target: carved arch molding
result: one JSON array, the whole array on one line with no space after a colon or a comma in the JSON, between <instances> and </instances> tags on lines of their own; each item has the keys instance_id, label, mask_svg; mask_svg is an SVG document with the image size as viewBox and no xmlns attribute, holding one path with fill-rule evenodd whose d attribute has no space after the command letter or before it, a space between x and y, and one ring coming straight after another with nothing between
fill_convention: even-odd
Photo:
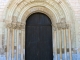
<instances>
[{"instance_id":1,"label":"carved arch molding","mask_svg":"<svg viewBox=\"0 0 80 60\"><path fill-rule=\"evenodd\" d=\"M6 46L7 50L7 60L9 59L8 57L10 52L10 48L12 50L11 52L12 56L11 54L12 58L10 59L14 59L15 52L13 51L16 50L17 60L18 60L18 56L20 53L21 57L21 60L25 59L24 58L25 52L24 54L25 47L25 43L24 45L25 39L25 26L26 22L25 22L28 17L32 14L38 12L44 13L45 14L51 19L52 25L52 37L55 37L51 40L53 40L53 54L57 60L57 50L59 47L60 53L59 51L60 55L60 58L62 58L61 56L63 52L62 53L62 48L64 48L65 54L66 57L67 48L68 43L70 45L69 47L68 45L68 47L70 51L70 58L71 56L71 48L75 48L76 45L75 46L74 44L76 44L75 40L75 33L74 20L71 9L66 2L61 0L62 1L53 0L55 1L51 0L40 1L34 0L30 1L22 0L24 1L19 0L21 1L14 0L16 1L12 1L9 5L6 11L4 16L5 26L5 30L7 33L7 34L5 33L5 36L7 36L7 43L6 41L7 45L6 43L7 48ZM60 42L60 46L57 47L58 44L54 44L57 43L58 39L55 38L61 38L61 40L58 42ZM69 41L67 44L66 40L68 37L69 39ZM66 43L62 43L62 41L63 39ZM71 42L73 43L74 46L72 46L71 47ZM60 35L64 36L62 39L61 36ZM65 44L63 47L62 44ZM71 30L71 34L70 36L70 32ZM68 34L65 33L68 32ZM73 40L75 42L72 42ZM10 44L11 42L11 46Z\"/></svg>"}]
</instances>

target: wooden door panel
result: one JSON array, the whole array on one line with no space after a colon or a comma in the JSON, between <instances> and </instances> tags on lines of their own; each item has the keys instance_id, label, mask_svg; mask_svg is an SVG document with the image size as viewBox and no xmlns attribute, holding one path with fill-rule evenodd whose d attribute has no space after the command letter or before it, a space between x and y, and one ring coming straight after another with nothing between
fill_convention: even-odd
<instances>
[{"instance_id":1,"label":"wooden door panel","mask_svg":"<svg viewBox=\"0 0 80 60\"><path fill-rule=\"evenodd\" d=\"M34 13L36 14L32 14L28 19L26 23L26 33L25 38L26 36L25 41L25 60L53 60L52 44L52 29L50 19L45 15L41 13Z\"/></svg>"},{"instance_id":2,"label":"wooden door panel","mask_svg":"<svg viewBox=\"0 0 80 60\"><path fill-rule=\"evenodd\" d=\"M51 26L51 20L44 14L40 14L39 19L39 24L42 26Z\"/></svg>"},{"instance_id":3,"label":"wooden door panel","mask_svg":"<svg viewBox=\"0 0 80 60\"><path fill-rule=\"evenodd\" d=\"M26 51L25 52L26 60L37 60L38 56L37 58L38 48L39 36L39 27L35 26L37 27L33 26L27 26L26 31L27 31L26 34L26 43L25 47Z\"/></svg>"},{"instance_id":4,"label":"wooden door panel","mask_svg":"<svg viewBox=\"0 0 80 60\"><path fill-rule=\"evenodd\" d=\"M27 19L26 24L26 25L31 26L38 26L39 24L39 19L40 21L39 16L39 14L33 14Z\"/></svg>"},{"instance_id":5,"label":"wooden door panel","mask_svg":"<svg viewBox=\"0 0 80 60\"><path fill-rule=\"evenodd\" d=\"M40 51L40 56L41 56L40 60L46 60L47 59L47 60L52 60L53 59L53 53L52 53L52 32L51 31L52 31L51 26L40 26L40 29L39 29L39 37L40 37L40 41L39 44L40 46L39 46L40 48L39 48L39 51ZM44 57L43 59L42 57ZM41 58L42 58L42 59Z\"/></svg>"}]
</instances>

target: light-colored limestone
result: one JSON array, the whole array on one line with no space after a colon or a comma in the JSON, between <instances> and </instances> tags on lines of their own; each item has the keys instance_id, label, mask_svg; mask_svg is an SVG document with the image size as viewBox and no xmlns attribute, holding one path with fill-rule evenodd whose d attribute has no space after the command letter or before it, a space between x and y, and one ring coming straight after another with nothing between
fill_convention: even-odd
<instances>
[{"instance_id":1,"label":"light-colored limestone","mask_svg":"<svg viewBox=\"0 0 80 60\"><path fill-rule=\"evenodd\" d=\"M80 45L79 38L80 40L80 36L79 32L80 34L80 28L79 30L80 25L79 21L80 17L80 7L79 0L0 0L0 4L1 2L0 7L0 35L1 33L0 39L1 41L0 42L4 39L2 39L3 35L1 34L8 34L4 32L4 28L8 28L12 30L13 29L20 30L24 30L25 28L26 20L30 15L34 13L39 12L46 14L51 20L53 28L55 27L55 28L57 27L56 23L59 23L62 19L66 21L66 23L70 25L71 32L72 48L73 48L79 51ZM67 41L67 48L69 48L69 44L68 46L69 43ZM2 46L2 44L0 43L1 48ZM67 33L67 37L68 39L68 35ZM12 32L13 31L9 32L12 33ZM58 41L57 41L58 43L60 42ZM63 46L62 46L63 48L65 47ZM14 49L13 47L12 51ZM24 45L23 48L25 47ZM13 52L12 54L14 54ZM13 39L14 41L14 38ZM59 49L59 46L58 47ZM18 50L18 47L17 48ZM18 53L17 54L18 56Z\"/></svg>"}]
</instances>

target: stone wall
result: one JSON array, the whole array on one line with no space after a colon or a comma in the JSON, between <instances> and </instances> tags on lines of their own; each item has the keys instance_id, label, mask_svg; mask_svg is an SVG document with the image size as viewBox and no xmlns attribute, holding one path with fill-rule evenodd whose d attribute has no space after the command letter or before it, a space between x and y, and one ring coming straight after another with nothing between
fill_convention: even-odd
<instances>
[{"instance_id":1,"label":"stone wall","mask_svg":"<svg viewBox=\"0 0 80 60\"><path fill-rule=\"evenodd\" d=\"M76 47L78 50L80 47L80 0L69 0L67 1L73 10L75 19L75 23L76 35ZM79 50L79 51L80 51L80 50Z\"/></svg>"},{"instance_id":2,"label":"stone wall","mask_svg":"<svg viewBox=\"0 0 80 60\"><path fill-rule=\"evenodd\" d=\"M56 2L61 5L60 5L62 9L59 10L64 10L65 12L61 12L60 14L63 14L60 17L63 17L64 15L66 15L67 19L68 22L66 23L73 24L74 25L74 27L70 27L73 28L74 31L73 31L75 35L73 36L72 40L74 40L72 41L72 47L74 48L73 52L75 52L75 54L72 54L78 57L76 59L79 60L79 57L80 55L79 54L80 54L80 1L79 0L65 0L65 1L64 0L54 0ZM3 41L1 41L5 39L5 36L4 35L5 35L5 30L4 29L5 29L5 24L6 24L4 21L6 21L6 22L12 22L12 20L15 20L14 22L16 22L16 20L19 13L22 12L20 11L23 8L23 6L25 6L27 3L33 2L33 1L38 1L38 0L25 0L26 2L24 2L22 0L15 0L15 1L12 1L12 0L0 0L0 49L3 50L3 45L2 45L3 43L2 43ZM69 17L67 17L69 15L67 14L66 8L63 6L63 4L68 6L67 8L69 8L68 12L69 10L73 12L70 12L71 16L70 18L72 18L73 20L71 20L69 21ZM53 0L50 1L50 0L39 0L39 1L45 1L51 4L53 4L54 5L55 4L55 8L57 5L54 3L54 4L52 3ZM29 13L35 10L34 8L32 10L28 11ZM65 2L63 4L60 3ZM16 9L16 5L18 8ZM6 57L3 55L3 57ZM59 8L57 7L58 10ZM27 15L25 14L24 16ZM22 18L25 19L24 17ZM10 12L9 14L8 12ZM23 11L23 12L26 10ZM60 11L57 11L60 12ZM6 46L6 43L5 43ZM3 58L6 59L6 58ZM14 4L16 4L14 5ZM29 8L27 7L27 8ZM19 12L17 13L17 12ZM12 15L12 14L14 14ZM20 15L22 17L21 15ZM20 17L19 18L20 19ZM58 19L58 17L57 18ZM23 2L23 3L22 2ZM29 5L30 6L30 5ZM49 7L50 8L50 7ZM37 9L36 9L37 10ZM44 10L44 9L43 9ZM71 10L70 10L71 9ZM22 13L23 14L23 13ZM7 16L8 15L8 16ZM12 17L12 18L11 17ZM11 19L10 19L11 18ZM76 51L76 52L75 51Z\"/></svg>"},{"instance_id":3,"label":"stone wall","mask_svg":"<svg viewBox=\"0 0 80 60\"><path fill-rule=\"evenodd\" d=\"M76 57L77 55L77 60L80 59L79 56L80 58L80 0L70 0L66 1L71 5L71 7L73 10L75 18L75 28L76 32L75 30L76 34L76 48L75 49L77 50L77 54Z\"/></svg>"},{"instance_id":4,"label":"stone wall","mask_svg":"<svg viewBox=\"0 0 80 60\"><path fill-rule=\"evenodd\" d=\"M0 48L2 48L2 41L4 38L3 37L4 33L3 28L4 30L4 25L3 18L5 10L6 9L9 2L9 0L0 0Z\"/></svg>"}]
</instances>

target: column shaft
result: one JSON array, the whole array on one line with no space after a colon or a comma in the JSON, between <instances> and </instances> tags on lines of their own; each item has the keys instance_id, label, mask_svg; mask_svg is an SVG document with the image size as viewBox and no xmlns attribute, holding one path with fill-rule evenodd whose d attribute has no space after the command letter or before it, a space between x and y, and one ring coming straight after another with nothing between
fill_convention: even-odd
<instances>
[{"instance_id":1,"label":"column shaft","mask_svg":"<svg viewBox=\"0 0 80 60\"><path fill-rule=\"evenodd\" d=\"M18 47L19 43L18 45L19 37L19 30L17 30L17 42L16 40L17 44L17 60L18 60Z\"/></svg>"},{"instance_id":2,"label":"column shaft","mask_svg":"<svg viewBox=\"0 0 80 60\"><path fill-rule=\"evenodd\" d=\"M66 45L67 41L66 43L66 29L64 29L64 48L65 56L65 60L67 60L67 56Z\"/></svg>"},{"instance_id":3,"label":"column shaft","mask_svg":"<svg viewBox=\"0 0 80 60\"><path fill-rule=\"evenodd\" d=\"M68 31L69 39L69 50L70 56L70 60L72 60L72 56L71 47L71 32L69 27Z\"/></svg>"},{"instance_id":4,"label":"column shaft","mask_svg":"<svg viewBox=\"0 0 80 60\"><path fill-rule=\"evenodd\" d=\"M54 35L55 43L55 54L56 60L57 60L57 31L54 31Z\"/></svg>"},{"instance_id":5,"label":"column shaft","mask_svg":"<svg viewBox=\"0 0 80 60\"><path fill-rule=\"evenodd\" d=\"M21 35L22 33L21 38L21 60L23 60L23 45L24 35L23 37L24 33L24 30L21 30Z\"/></svg>"},{"instance_id":6,"label":"column shaft","mask_svg":"<svg viewBox=\"0 0 80 60\"><path fill-rule=\"evenodd\" d=\"M60 36L60 60L62 60L62 30L61 29L59 34Z\"/></svg>"},{"instance_id":7,"label":"column shaft","mask_svg":"<svg viewBox=\"0 0 80 60\"><path fill-rule=\"evenodd\" d=\"M9 60L8 56L9 58L9 44L10 36L9 38L10 33L10 29L8 27L7 30L7 60Z\"/></svg>"},{"instance_id":8,"label":"column shaft","mask_svg":"<svg viewBox=\"0 0 80 60\"><path fill-rule=\"evenodd\" d=\"M25 60L25 29L23 33L24 33L24 39L23 37L24 44L24 48L23 46L24 52L24 60Z\"/></svg>"},{"instance_id":9,"label":"column shaft","mask_svg":"<svg viewBox=\"0 0 80 60\"><path fill-rule=\"evenodd\" d=\"M16 30L12 29L13 34L12 32L13 35L12 36L12 60L14 60L14 31Z\"/></svg>"}]
</instances>

